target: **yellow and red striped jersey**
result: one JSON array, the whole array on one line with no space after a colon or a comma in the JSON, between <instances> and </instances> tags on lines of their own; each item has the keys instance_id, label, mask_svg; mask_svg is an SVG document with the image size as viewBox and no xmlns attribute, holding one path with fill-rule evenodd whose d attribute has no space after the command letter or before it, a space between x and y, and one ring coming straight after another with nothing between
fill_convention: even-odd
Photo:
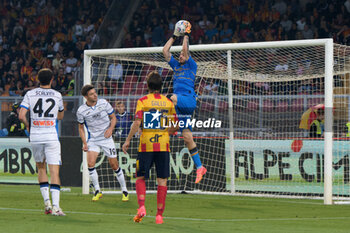
<instances>
[{"instance_id":1,"label":"yellow and red striped jersey","mask_svg":"<svg viewBox=\"0 0 350 233\"><path fill-rule=\"evenodd\" d=\"M175 108L173 103L166 97L160 94L156 93L157 94L149 94L139 99L137 103L135 118L142 120L142 133L140 139L139 152L170 152L169 139L169 135L167 126L169 126L170 122L176 122L177 118Z\"/></svg>"}]
</instances>

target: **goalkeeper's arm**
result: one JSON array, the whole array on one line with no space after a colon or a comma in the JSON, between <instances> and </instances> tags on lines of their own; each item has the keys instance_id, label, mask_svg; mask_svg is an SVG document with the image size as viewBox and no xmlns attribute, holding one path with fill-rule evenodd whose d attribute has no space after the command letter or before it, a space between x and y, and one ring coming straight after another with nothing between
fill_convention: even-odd
<instances>
[{"instance_id":1,"label":"goalkeeper's arm","mask_svg":"<svg viewBox=\"0 0 350 233\"><path fill-rule=\"evenodd\" d=\"M186 60L186 62L189 58L189 36L191 32L191 25L188 21L187 23L186 30L183 41L182 45L182 49L184 56Z\"/></svg>"},{"instance_id":2,"label":"goalkeeper's arm","mask_svg":"<svg viewBox=\"0 0 350 233\"><path fill-rule=\"evenodd\" d=\"M173 44L175 41L175 40L172 36L166 43L163 48L163 54L166 61L169 62L171 60L171 56L170 49Z\"/></svg>"},{"instance_id":3,"label":"goalkeeper's arm","mask_svg":"<svg viewBox=\"0 0 350 233\"><path fill-rule=\"evenodd\" d=\"M189 36L187 35L185 35L183 41L182 47L182 51L186 61L189 59Z\"/></svg>"}]
</instances>

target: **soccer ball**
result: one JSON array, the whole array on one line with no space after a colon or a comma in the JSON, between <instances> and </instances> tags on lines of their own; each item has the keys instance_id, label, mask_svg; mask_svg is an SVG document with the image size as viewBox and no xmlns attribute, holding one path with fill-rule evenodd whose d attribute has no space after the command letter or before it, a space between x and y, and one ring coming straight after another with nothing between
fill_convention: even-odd
<instances>
[{"instance_id":1,"label":"soccer ball","mask_svg":"<svg viewBox=\"0 0 350 233\"><path fill-rule=\"evenodd\" d=\"M189 22L185 20L181 20L176 23L175 28L176 32L182 36L185 34L186 26L188 23Z\"/></svg>"}]
</instances>

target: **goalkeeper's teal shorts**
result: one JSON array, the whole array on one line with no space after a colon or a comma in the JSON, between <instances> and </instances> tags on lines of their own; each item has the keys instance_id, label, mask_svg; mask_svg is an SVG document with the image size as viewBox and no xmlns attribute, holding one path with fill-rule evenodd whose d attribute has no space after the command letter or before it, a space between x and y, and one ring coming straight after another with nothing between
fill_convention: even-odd
<instances>
[{"instance_id":1,"label":"goalkeeper's teal shorts","mask_svg":"<svg viewBox=\"0 0 350 233\"><path fill-rule=\"evenodd\" d=\"M181 132L185 129L190 129L192 132L192 126L188 124L185 124L189 121L190 121L197 104L196 97L197 96L192 95L180 94L176 94L177 98L177 104L175 107L178 119L184 122L184 126L179 128Z\"/></svg>"}]
</instances>

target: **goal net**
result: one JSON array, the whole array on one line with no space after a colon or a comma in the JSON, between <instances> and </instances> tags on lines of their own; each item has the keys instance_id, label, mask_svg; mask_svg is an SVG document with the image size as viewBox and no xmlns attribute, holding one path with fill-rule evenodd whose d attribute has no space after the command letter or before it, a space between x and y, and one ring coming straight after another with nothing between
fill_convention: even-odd
<instances>
[{"instance_id":1,"label":"goal net","mask_svg":"<svg viewBox=\"0 0 350 233\"><path fill-rule=\"evenodd\" d=\"M190 46L191 55L198 65L195 87L198 96L196 109L192 117L203 124L195 125L193 132L202 162L208 171L199 185L194 183L196 169L182 138L180 132L170 140L171 158L168 186L169 191L228 194L243 194L297 197L326 197L328 191L328 205L332 197L345 198L350 197L349 176L349 157L350 145L346 130L346 123L350 121L349 95L350 51L348 47L335 44L330 40L308 40L300 41L199 45ZM133 121L137 100L147 93L146 77L149 72L156 71L163 77L162 94L166 95L173 92L173 71L164 59L161 47L149 48L94 50L85 51L84 66L84 84L91 83L95 86L100 98L105 98L116 108L117 101L123 103L127 112ZM120 165L124 172L129 190L135 190L135 167L138 144L138 136L133 138L129 154L125 154L120 150L128 131L128 124L121 122L115 134L115 141ZM114 192L120 190L106 159L101 153L97 166L102 190ZM325 120L320 120L320 132L310 133L310 127L324 109ZM157 190L154 168L147 183L147 191ZM174 46L171 51L174 57L178 57L181 46Z\"/></svg>"}]
</instances>

